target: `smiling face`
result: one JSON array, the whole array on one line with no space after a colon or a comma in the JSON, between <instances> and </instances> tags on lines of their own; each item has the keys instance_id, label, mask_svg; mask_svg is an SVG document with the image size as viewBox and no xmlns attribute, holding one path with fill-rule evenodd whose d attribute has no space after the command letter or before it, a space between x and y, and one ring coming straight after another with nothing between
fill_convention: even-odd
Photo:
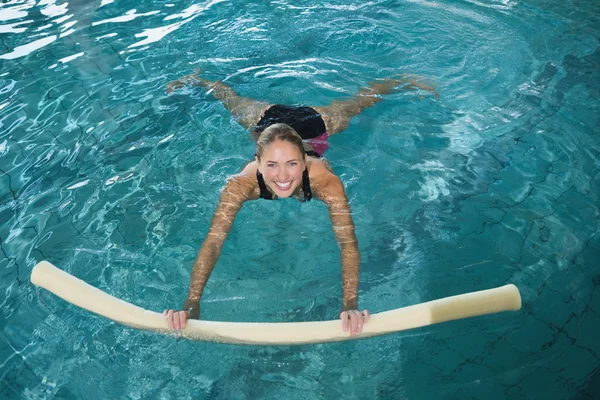
<instances>
[{"instance_id":1,"label":"smiling face","mask_svg":"<svg viewBox=\"0 0 600 400\"><path fill-rule=\"evenodd\" d=\"M303 171L306 167L306 163L305 156L295 144L282 140L276 140L263 149L259 159L257 158L259 172L263 175L264 180L269 189L280 198L287 198L297 193L302 184Z\"/></svg>"}]
</instances>

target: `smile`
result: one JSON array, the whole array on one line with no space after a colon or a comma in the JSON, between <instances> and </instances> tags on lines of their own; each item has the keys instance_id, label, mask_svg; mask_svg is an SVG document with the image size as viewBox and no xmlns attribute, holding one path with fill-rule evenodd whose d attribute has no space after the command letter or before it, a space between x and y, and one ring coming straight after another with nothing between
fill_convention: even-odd
<instances>
[{"instance_id":1,"label":"smile","mask_svg":"<svg viewBox=\"0 0 600 400\"><path fill-rule=\"evenodd\" d=\"M291 187L291 182L293 181L283 182L278 182L274 181L274 182L278 189L282 190L283 191L289 190Z\"/></svg>"}]
</instances>

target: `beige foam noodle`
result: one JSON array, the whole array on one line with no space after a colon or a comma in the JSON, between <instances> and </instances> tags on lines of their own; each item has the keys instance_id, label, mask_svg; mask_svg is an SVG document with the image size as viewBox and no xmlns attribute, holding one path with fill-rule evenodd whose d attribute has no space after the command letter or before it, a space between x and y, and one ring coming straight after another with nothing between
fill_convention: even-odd
<instances>
[{"instance_id":1,"label":"beige foam noodle","mask_svg":"<svg viewBox=\"0 0 600 400\"><path fill-rule=\"evenodd\" d=\"M273 323L250 323L189 320L185 329L179 334L187 339L246 344L285 345L341 341L368 337L406 330L443 322L511 310L519 310L521 306L521 298L518 288L514 285L510 284L501 287L454 296L384 312L373 314L369 322L364 325L362 333L354 337L343 331L340 320L309 322ZM130 327L164 333L169 333L167 323L161 313L146 310L110 295L59 269L50 263L43 260L35 266L31 275L32 283L49 291L75 305Z\"/></svg>"}]
</instances>

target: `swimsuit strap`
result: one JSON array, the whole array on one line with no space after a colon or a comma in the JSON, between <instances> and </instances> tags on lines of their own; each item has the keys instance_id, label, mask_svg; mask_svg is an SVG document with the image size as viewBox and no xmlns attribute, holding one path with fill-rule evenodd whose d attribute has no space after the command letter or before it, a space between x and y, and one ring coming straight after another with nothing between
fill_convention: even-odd
<instances>
[{"instance_id":1,"label":"swimsuit strap","mask_svg":"<svg viewBox=\"0 0 600 400\"><path fill-rule=\"evenodd\" d=\"M257 168L256 174L259 187L260 191L260 198L268 200L274 200L271 192L267 188L262 175ZM312 193L310 185L309 176L307 168L304 169L303 175L302 188L304 195L304 202L310 201L312 198Z\"/></svg>"},{"instance_id":2,"label":"swimsuit strap","mask_svg":"<svg viewBox=\"0 0 600 400\"><path fill-rule=\"evenodd\" d=\"M308 156L309 156L317 158L323 158L324 156L320 154L313 150L308 150L304 153Z\"/></svg>"},{"instance_id":3,"label":"swimsuit strap","mask_svg":"<svg viewBox=\"0 0 600 400\"><path fill-rule=\"evenodd\" d=\"M303 176L302 188L304 195L304 201L306 202L311 200L312 198L312 192L311 190L309 176L307 168L304 169Z\"/></svg>"},{"instance_id":4,"label":"swimsuit strap","mask_svg":"<svg viewBox=\"0 0 600 400\"><path fill-rule=\"evenodd\" d=\"M272 194L267 188L262 175L257 169L256 173L257 175L257 179L260 191L260 198L262 198L268 200L273 200L273 198Z\"/></svg>"}]
</instances>

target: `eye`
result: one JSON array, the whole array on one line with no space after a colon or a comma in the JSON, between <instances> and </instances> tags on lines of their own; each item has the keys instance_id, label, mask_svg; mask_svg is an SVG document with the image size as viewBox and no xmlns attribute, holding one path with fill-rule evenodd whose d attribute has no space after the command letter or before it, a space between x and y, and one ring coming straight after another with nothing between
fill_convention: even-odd
<instances>
[{"instance_id":1,"label":"eye","mask_svg":"<svg viewBox=\"0 0 600 400\"><path fill-rule=\"evenodd\" d=\"M298 163L296 162L290 162L289 165L293 167L298 165Z\"/></svg>"},{"instance_id":2,"label":"eye","mask_svg":"<svg viewBox=\"0 0 600 400\"><path fill-rule=\"evenodd\" d=\"M276 164L270 163L272 164L267 164L268 167L272 167L271 168L276 166Z\"/></svg>"}]
</instances>

